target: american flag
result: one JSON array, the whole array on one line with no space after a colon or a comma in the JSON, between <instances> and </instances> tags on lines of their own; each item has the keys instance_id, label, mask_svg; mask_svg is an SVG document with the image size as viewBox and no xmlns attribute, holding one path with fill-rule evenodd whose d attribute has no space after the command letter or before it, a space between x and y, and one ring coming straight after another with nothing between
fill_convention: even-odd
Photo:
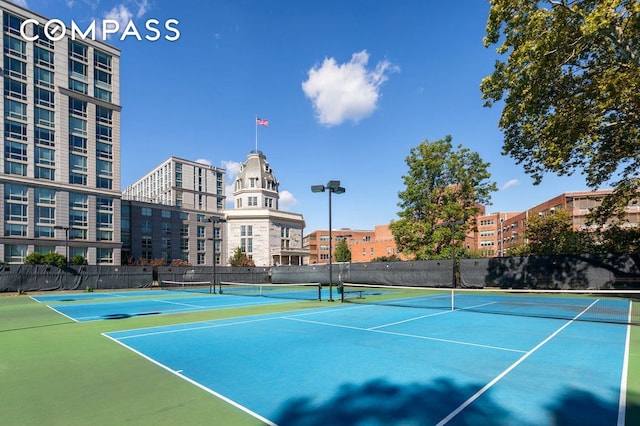
<instances>
[{"instance_id":1,"label":"american flag","mask_svg":"<svg viewBox=\"0 0 640 426\"><path fill-rule=\"evenodd\" d=\"M256 117L256 121L257 125L262 125L260 126L268 127L269 125L269 121L265 119L257 118Z\"/></svg>"}]
</instances>

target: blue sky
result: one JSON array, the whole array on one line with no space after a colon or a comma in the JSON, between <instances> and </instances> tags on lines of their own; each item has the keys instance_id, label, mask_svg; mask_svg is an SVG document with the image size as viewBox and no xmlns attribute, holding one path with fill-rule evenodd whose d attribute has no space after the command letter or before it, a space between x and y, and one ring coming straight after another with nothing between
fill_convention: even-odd
<instances>
[{"instance_id":1,"label":"blue sky","mask_svg":"<svg viewBox=\"0 0 640 426\"><path fill-rule=\"evenodd\" d=\"M425 0L382 1L358 0L288 1L226 0L14 0L39 14L84 26L103 19L133 20L143 37L148 33L144 27L147 19L178 19L179 40L138 41L132 36L123 41L113 35L108 42L121 50L121 173L123 189L171 155L227 168L227 184L231 184L238 166L255 147L255 115L269 120L269 127L258 129L258 148L265 153L280 183L282 209L304 214L307 232L328 227L327 194L312 194L309 186L339 179L347 192L333 197L333 228L369 229L397 218L398 192L404 189L402 177L407 171L405 159L411 149L426 139L435 140L451 135L454 142L477 152L491 164L490 171L499 188L488 211L520 211L567 191L587 190L582 176L564 177L547 176L538 187L510 157L501 156L502 135L497 126L501 108L484 108L479 87L482 78L491 73L496 57L495 48L484 48L482 42L489 6L487 0L453 2Z\"/></svg>"}]
</instances>

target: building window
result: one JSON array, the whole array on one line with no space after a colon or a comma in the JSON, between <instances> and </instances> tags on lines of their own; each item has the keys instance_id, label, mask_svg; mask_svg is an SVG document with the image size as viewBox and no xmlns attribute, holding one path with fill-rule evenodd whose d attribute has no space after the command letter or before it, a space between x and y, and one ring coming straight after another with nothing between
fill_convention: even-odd
<instances>
[{"instance_id":1,"label":"building window","mask_svg":"<svg viewBox=\"0 0 640 426\"><path fill-rule=\"evenodd\" d=\"M152 222L149 220L142 220L141 223L141 229L143 233L151 233L152 231Z\"/></svg>"},{"instance_id":2,"label":"building window","mask_svg":"<svg viewBox=\"0 0 640 426\"><path fill-rule=\"evenodd\" d=\"M54 54L52 51L36 46L34 48L34 64L50 69L54 69Z\"/></svg>"},{"instance_id":3,"label":"building window","mask_svg":"<svg viewBox=\"0 0 640 426\"><path fill-rule=\"evenodd\" d=\"M35 188L35 220L36 224L35 229L35 238L54 238L55 212L55 191L41 188Z\"/></svg>"},{"instance_id":4,"label":"building window","mask_svg":"<svg viewBox=\"0 0 640 426\"><path fill-rule=\"evenodd\" d=\"M19 141L27 141L27 125L24 123L15 122L7 119L5 122L5 138L12 139Z\"/></svg>"},{"instance_id":5,"label":"building window","mask_svg":"<svg viewBox=\"0 0 640 426\"><path fill-rule=\"evenodd\" d=\"M19 79L26 80L27 75L26 72L27 66L26 62L24 62L18 59L6 56L4 58L4 71L5 75Z\"/></svg>"},{"instance_id":6,"label":"building window","mask_svg":"<svg viewBox=\"0 0 640 426\"><path fill-rule=\"evenodd\" d=\"M171 235L171 223L169 222L163 222L162 225L162 234L165 235Z\"/></svg>"},{"instance_id":7,"label":"building window","mask_svg":"<svg viewBox=\"0 0 640 426\"><path fill-rule=\"evenodd\" d=\"M146 216L148 217L152 216L152 209L148 207L143 207L141 210L141 214L142 216Z\"/></svg>"},{"instance_id":8,"label":"building window","mask_svg":"<svg viewBox=\"0 0 640 426\"><path fill-rule=\"evenodd\" d=\"M41 68L36 66L34 69L34 80L35 84L44 87L51 89L55 88L54 79L54 74L52 71Z\"/></svg>"},{"instance_id":9,"label":"building window","mask_svg":"<svg viewBox=\"0 0 640 426\"><path fill-rule=\"evenodd\" d=\"M34 100L35 104L41 106L49 108L55 108L55 99L54 92L41 88L37 87L34 90ZM54 127L54 124L52 124L48 127ZM36 124L39 124L37 120L36 119Z\"/></svg>"},{"instance_id":10,"label":"building window","mask_svg":"<svg viewBox=\"0 0 640 426\"><path fill-rule=\"evenodd\" d=\"M205 238L205 227L203 226L197 226L197 237L200 238Z\"/></svg>"},{"instance_id":11,"label":"building window","mask_svg":"<svg viewBox=\"0 0 640 426\"><path fill-rule=\"evenodd\" d=\"M27 251L27 245L5 245L5 263L12 264L22 264L25 262Z\"/></svg>"},{"instance_id":12,"label":"building window","mask_svg":"<svg viewBox=\"0 0 640 426\"><path fill-rule=\"evenodd\" d=\"M69 239L87 239L88 219L88 197L86 194L82 194L70 192L69 195L69 225L71 229L69 231Z\"/></svg>"},{"instance_id":13,"label":"building window","mask_svg":"<svg viewBox=\"0 0 640 426\"><path fill-rule=\"evenodd\" d=\"M142 236L141 246L142 250L142 258L150 262L153 258L152 247L152 237L150 236Z\"/></svg>"},{"instance_id":14,"label":"building window","mask_svg":"<svg viewBox=\"0 0 640 426\"><path fill-rule=\"evenodd\" d=\"M97 264L113 264L113 249L109 248L97 248L96 250Z\"/></svg>"},{"instance_id":15,"label":"building window","mask_svg":"<svg viewBox=\"0 0 640 426\"><path fill-rule=\"evenodd\" d=\"M6 184L5 187L5 236L27 236L27 217L28 192L27 187L22 185Z\"/></svg>"},{"instance_id":16,"label":"building window","mask_svg":"<svg viewBox=\"0 0 640 426\"><path fill-rule=\"evenodd\" d=\"M7 98L5 101L5 117L11 118L19 120L26 121L27 119L27 105L21 102L13 100Z\"/></svg>"},{"instance_id":17,"label":"building window","mask_svg":"<svg viewBox=\"0 0 640 426\"><path fill-rule=\"evenodd\" d=\"M28 100L26 95L27 91L27 87L26 83L22 82L6 77L5 78L5 83L4 92L5 96L15 98L21 100Z\"/></svg>"},{"instance_id":18,"label":"building window","mask_svg":"<svg viewBox=\"0 0 640 426\"><path fill-rule=\"evenodd\" d=\"M87 152L87 139L83 137L75 135L70 135L69 140L69 148L71 152L74 152L86 154Z\"/></svg>"}]
</instances>

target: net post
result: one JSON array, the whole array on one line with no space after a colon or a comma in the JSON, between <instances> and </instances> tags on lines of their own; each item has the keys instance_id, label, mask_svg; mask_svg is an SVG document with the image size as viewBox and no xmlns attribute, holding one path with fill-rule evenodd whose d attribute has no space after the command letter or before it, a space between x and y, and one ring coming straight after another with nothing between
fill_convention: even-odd
<instances>
[{"instance_id":1,"label":"net post","mask_svg":"<svg viewBox=\"0 0 640 426\"><path fill-rule=\"evenodd\" d=\"M454 296L455 288L452 288L451 291L451 310L454 311L455 309L455 303Z\"/></svg>"}]
</instances>

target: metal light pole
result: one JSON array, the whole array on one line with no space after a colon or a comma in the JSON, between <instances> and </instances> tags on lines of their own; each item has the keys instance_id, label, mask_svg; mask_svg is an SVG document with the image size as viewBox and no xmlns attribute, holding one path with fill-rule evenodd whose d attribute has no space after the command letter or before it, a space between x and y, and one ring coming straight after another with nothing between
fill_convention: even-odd
<instances>
[{"instance_id":1,"label":"metal light pole","mask_svg":"<svg viewBox=\"0 0 640 426\"><path fill-rule=\"evenodd\" d=\"M61 229L65 231L65 248L66 266L69 266L69 231L70 227L68 226L56 225L58 226L54 226L54 229Z\"/></svg>"},{"instance_id":2,"label":"metal light pole","mask_svg":"<svg viewBox=\"0 0 640 426\"><path fill-rule=\"evenodd\" d=\"M311 191L315 193L328 191L329 195L329 301L333 302L332 291L333 283L332 264L333 252L332 229L332 206L331 193L342 194L347 190L340 186L340 181L332 180L325 185L311 185Z\"/></svg>"},{"instance_id":3,"label":"metal light pole","mask_svg":"<svg viewBox=\"0 0 640 426\"><path fill-rule=\"evenodd\" d=\"M212 231L213 257L212 262L213 266L212 293L215 293L216 277L216 262L217 264L216 257L216 223L224 223L227 221L220 217L216 216L212 216L207 220L212 223ZM219 293L222 294L222 288L220 283Z\"/></svg>"}]
</instances>

